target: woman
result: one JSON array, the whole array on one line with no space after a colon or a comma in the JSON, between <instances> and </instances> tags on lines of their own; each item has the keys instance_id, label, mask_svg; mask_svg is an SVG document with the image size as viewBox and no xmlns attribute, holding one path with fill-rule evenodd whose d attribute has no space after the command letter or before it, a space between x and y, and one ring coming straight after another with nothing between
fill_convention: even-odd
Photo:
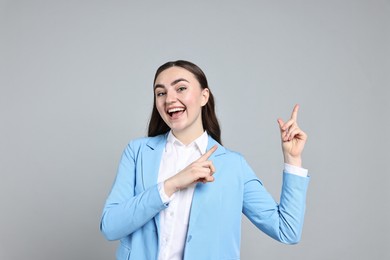
<instances>
[{"instance_id":1,"label":"woman","mask_svg":"<svg viewBox=\"0 0 390 260\"><path fill-rule=\"evenodd\" d=\"M117 259L197 259L240 259L241 211L261 230L273 238L284 243L297 243L300 239L304 216L306 192L309 180L306 170L301 168L301 155L307 136L297 125L298 105L295 106L291 118L286 122L278 118L281 135L285 166L280 204L275 202L242 156L221 146L220 130L214 107L214 98L208 86L206 77L200 68L190 62L180 60L164 64L157 70L154 81L154 104L149 127L148 137L131 141L123 153L114 184L105 205L101 222L101 229L107 240L120 240L120 245L117 251Z\"/></svg>"}]
</instances>

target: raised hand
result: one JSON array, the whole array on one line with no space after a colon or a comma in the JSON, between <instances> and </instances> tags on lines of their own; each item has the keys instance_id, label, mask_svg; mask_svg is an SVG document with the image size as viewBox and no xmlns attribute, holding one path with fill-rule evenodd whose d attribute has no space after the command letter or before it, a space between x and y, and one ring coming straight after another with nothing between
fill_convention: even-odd
<instances>
[{"instance_id":1,"label":"raised hand","mask_svg":"<svg viewBox=\"0 0 390 260\"><path fill-rule=\"evenodd\" d=\"M201 182L205 183L214 181L214 177L212 176L215 172L215 168L212 161L208 160L211 155L217 150L217 145L214 145L211 149L204 154L198 159L189 165L184 169L164 182L164 188L166 195L171 196L175 192L179 190L187 187L196 182Z\"/></svg>"},{"instance_id":2,"label":"raised hand","mask_svg":"<svg viewBox=\"0 0 390 260\"><path fill-rule=\"evenodd\" d=\"M307 137L306 133L302 131L299 127L297 123L297 118L299 107L299 105L295 105L290 119L286 122L279 118L278 121L279 126L281 135L283 155L284 155L284 162L293 165L300 167L302 163L301 159L301 155L304 148L305 142L306 144Z\"/></svg>"}]
</instances>

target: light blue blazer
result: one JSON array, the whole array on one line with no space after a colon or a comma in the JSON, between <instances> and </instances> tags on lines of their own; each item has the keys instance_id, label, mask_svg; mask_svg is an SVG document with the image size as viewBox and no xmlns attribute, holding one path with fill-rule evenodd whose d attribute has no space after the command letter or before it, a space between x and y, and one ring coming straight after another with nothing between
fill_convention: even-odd
<instances>
[{"instance_id":1,"label":"light blue blazer","mask_svg":"<svg viewBox=\"0 0 390 260\"><path fill-rule=\"evenodd\" d=\"M209 159L213 161L216 171L214 175L215 181L211 183L198 183L195 190L192 203L183 259L188 260L227 260L240 259L241 218L243 213L261 230L273 238L284 243L293 244L300 240L304 217L306 194L309 178L284 173L281 196L279 206L272 198L245 160L240 154L231 151L218 144L218 148ZM116 254L117 259L148 260L157 259L159 248L159 212L170 206L163 203L159 194L157 180L161 158L166 142L167 134L158 136L138 139L130 142L124 151L120 162L116 178L111 191L105 204L100 225L101 231L108 240L121 240ZM208 150L217 142L209 136Z\"/></svg>"}]
</instances>

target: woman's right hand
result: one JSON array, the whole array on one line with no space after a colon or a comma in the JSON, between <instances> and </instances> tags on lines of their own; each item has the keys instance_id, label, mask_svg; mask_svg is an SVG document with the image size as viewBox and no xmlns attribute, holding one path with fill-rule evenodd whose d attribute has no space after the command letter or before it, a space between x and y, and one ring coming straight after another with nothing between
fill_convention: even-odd
<instances>
[{"instance_id":1,"label":"woman's right hand","mask_svg":"<svg viewBox=\"0 0 390 260\"><path fill-rule=\"evenodd\" d=\"M214 145L211 149L204 154L198 159L189 165L184 169L164 182L164 188L166 195L170 196L178 190L186 188L192 184L196 182L201 182L205 183L214 181L214 177L212 176L216 171L212 161L207 159L218 149L217 145Z\"/></svg>"}]
</instances>

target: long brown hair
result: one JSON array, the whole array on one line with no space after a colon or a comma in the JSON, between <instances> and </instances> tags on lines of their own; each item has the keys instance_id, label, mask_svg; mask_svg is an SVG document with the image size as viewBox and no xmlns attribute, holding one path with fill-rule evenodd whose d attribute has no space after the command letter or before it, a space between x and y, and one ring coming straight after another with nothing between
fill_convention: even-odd
<instances>
[{"instance_id":1,"label":"long brown hair","mask_svg":"<svg viewBox=\"0 0 390 260\"><path fill-rule=\"evenodd\" d=\"M215 104L213 95L208 85L207 79L203 71L196 65L188 61L182 60L168 62L160 66L156 71L153 83L154 84L159 74L165 70L169 68L177 66L185 69L193 74L199 82L202 89L209 88L209 98L207 104L202 107L202 121L203 127L211 137L221 144L221 132L217 117L215 111ZM148 136L151 137L166 133L170 130L167 124L164 122L159 113L156 106L156 98L154 94L153 107L149 123L148 132Z\"/></svg>"}]
</instances>

